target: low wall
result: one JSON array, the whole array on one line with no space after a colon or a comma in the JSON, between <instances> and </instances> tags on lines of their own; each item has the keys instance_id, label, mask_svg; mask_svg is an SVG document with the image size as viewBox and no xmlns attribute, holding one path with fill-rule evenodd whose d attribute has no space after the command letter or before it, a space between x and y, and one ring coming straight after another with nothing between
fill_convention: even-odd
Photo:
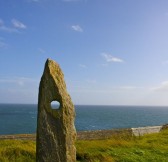
<instances>
[{"instance_id":1,"label":"low wall","mask_svg":"<svg viewBox=\"0 0 168 162\"><path fill-rule=\"evenodd\" d=\"M130 129L113 129L111 130L103 130L89 131L85 131L77 132L77 139L82 140L86 140L101 139L106 139L110 138L114 136L116 136L120 134L120 135L124 134L122 135L126 135L126 134L131 136L132 134L132 130Z\"/></svg>"},{"instance_id":2,"label":"low wall","mask_svg":"<svg viewBox=\"0 0 168 162\"><path fill-rule=\"evenodd\" d=\"M77 139L84 140L102 139L105 139L110 138L114 136L121 135L122 137L122 133L125 137L125 135L132 136L141 136L145 134L158 133L162 130L164 129L168 129L168 124L166 124L162 126L152 126L142 127L126 129L119 129L105 130L89 131L82 131L77 133Z\"/></svg>"},{"instance_id":3,"label":"low wall","mask_svg":"<svg viewBox=\"0 0 168 162\"><path fill-rule=\"evenodd\" d=\"M9 139L22 140L36 140L36 134L19 134L15 135L0 135L0 140L3 139Z\"/></svg>"},{"instance_id":4,"label":"low wall","mask_svg":"<svg viewBox=\"0 0 168 162\"><path fill-rule=\"evenodd\" d=\"M85 140L102 139L107 139L118 135L122 136L141 136L145 134L156 133L157 133L165 129L168 129L168 124L161 126L141 127L137 128L123 129L117 129L105 130L87 131L81 131L77 132L77 139L80 140ZM8 139L25 140L36 140L36 135L34 134L19 134L17 135L0 135L0 140L3 139Z\"/></svg>"},{"instance_id":5,"label":"low wall","mask_svg":"<svg viewBox=\"0 0 168 162\"><path fill-rule=\"evenodd\" d=\"M163 126L153 126L151 127L143 127L135 128L131 128L132 130L132 134L136 136L141 136L145 134L158 133L161 131L162 127Z\"/></svg>"}]
</instances>

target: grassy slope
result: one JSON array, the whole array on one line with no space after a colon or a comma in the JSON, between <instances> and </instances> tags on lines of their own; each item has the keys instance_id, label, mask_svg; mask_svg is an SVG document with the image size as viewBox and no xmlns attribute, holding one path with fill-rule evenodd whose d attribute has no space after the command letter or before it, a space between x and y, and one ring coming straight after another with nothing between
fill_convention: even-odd
<instances>
[{"instance_id":1,"label":"grassy slope","mask_svg":"<svg viewBox=\"0 0 168 162\"><path fill-rule=\"evenodd\" d=\"M114 162L112 161L121 162L150 162L148 161L155 162L168 162L168 130L167 130L157 134L152 134L141 137L128 137L127 135L117 136L107 140L78 141L76 142L77 152L77 160L81 162ZM21 140L0 140L0 162L35 162L35 142L30 140L29 141Z\"/></svg>"},{"instance_id":2,"label":"grassy slope","mask_svg":"<svg viewBox=\"0 0 168 162\"><path fill-rule=\"evenodd\" d=\"M34 141L18 140L0 140L0 162L35 162L35 143Z\"/></svg>"},{"instance_id":3,"label":"grassy slope","mask_svg":"<svg viewBox=\"0 0 168 162\"><path fill-rule=\"evenodd\" d=\"M148 161L155 162L168 162L168 130L155 134L146 135L142 137L130 137L126 136L114 137L113 138L108 140L90 141L78 141L77 144L77 159L79 159L79 161L85 161L86 158L88 160L86 161L95 162L111 162L115 161L120 162L150 162Z\"/></svg>"}]
</instances>

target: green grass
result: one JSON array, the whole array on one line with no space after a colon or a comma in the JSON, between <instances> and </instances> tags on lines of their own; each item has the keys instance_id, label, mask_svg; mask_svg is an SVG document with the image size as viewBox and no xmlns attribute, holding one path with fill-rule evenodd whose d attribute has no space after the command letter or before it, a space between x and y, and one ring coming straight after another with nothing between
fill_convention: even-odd
<instances>
[{"instance_id":1,"label":"green grass","mask_svg":"<svg viewBox=\"0 0 168 162\"><path fill-rule=\"evenodd\" d=\"M162 131L164 132L154 134L146 135L139 137L118 136L110 139L104 140L81 141L77 141L77 160L81 162L168 162L168 130Z\"/></svg>"},{"instance_id":2,"label":"green grass","mask_svg":"<svg viewBox=\"0 0 168 162\"><path fill-rule=\"evenodd\" d=\"M110 139L100 140L79 140L76 142L77 154L77 161L80 162L168 162L168 130L165 130L160 133L153 134L147 135L140 137L131 137L127 135L114 136ZM35 162L35 142L30 140L29 141L23 140L0 140L0 162Z\"/></svg>"},{"instance_id":3,"label":"green grass","mask_svg":"<svg viewBox=\"0 0 168 162\"><path fill-rule=\"evenodd\" d=\"M0 140L0 162L35 162L36 157L35 156L35 152L36 146L35 148L35 143L34 141L22 140Z\"/></svg>"}]
</instances>

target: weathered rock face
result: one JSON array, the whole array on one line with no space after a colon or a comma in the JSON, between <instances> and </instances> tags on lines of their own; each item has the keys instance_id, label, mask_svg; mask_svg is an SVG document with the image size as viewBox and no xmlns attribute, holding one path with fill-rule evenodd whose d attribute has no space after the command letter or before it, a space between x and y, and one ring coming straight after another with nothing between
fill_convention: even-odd
<instances>
[{"instance_id":1,"label":"weathered rock face","mask_svg":"<svg viewBox=\"0 0 168 162\"><path fill-rule=\"evenodd\" d=\"M38 112L37 127L37 133L36 156L37 162L76 162L76 150L74 145L76 137L76 131L74 125L74 121L75 113L73 104L70 97L67 92L63 74L58 64L53 61L48 59L46 62L44 71L43 75L41 79L39 90ZM59 109L52 109L51 104L52 101L59 101L60 105Z\"/></svg>"}]
</instances>

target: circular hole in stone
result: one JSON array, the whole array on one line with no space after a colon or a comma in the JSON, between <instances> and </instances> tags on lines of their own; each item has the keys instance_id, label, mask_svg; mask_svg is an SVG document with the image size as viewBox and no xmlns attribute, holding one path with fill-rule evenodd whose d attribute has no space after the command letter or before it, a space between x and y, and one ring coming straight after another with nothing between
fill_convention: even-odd
<instances>
[{"instance_id":1,"label":"circular hole in stone","mask_svg":"<svg viewBox=\"0 0 168 162\"><path fill-rule=\"evenodd\" d=\"M57 101L52 101L51 104L51 108L54 109L59 109L60 107L60 103Z\"/></svg>"}]
</instances>

